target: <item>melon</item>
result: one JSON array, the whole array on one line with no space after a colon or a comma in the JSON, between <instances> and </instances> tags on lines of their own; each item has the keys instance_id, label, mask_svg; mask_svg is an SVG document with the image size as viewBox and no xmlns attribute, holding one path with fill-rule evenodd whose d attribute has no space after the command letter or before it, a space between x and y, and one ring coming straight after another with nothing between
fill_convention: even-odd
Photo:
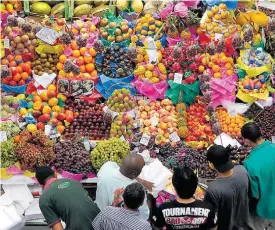
<instances>
[{"instance_id":1,"label":"melon","mask_svg":"<svg viewBox=\"0 0 275 230\"><path fill-rule=\"evenodd\" d=\"M75 0L75 2L74 2L76 6L80 5L87 4L91 5L93 2L93 0Z\"/></svg>"},{"instance_id":2,"label":"melon","mask_svg":"<svg viewBox=\"0 0 275 230\"><path fill-rule=\"evenodd\" d=\"M42 15L50 15L51 11L51 9L50 5L44 2L37 2L33 3L30 7L30 11L34 13L36 13Z\"/></svg>"}]
</instances>

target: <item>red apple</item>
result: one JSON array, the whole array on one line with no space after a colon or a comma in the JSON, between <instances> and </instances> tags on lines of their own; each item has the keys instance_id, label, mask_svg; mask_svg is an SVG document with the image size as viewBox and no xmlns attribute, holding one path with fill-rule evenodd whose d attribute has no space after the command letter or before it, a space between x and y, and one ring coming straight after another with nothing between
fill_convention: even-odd
<instances>
[{"instance_id":1,"label":"red apple","mask_svg":"<svg viewBox=\"0 0 275 230\"><path fill-rule=\"evenodd\" d=\"M65 120L66 119L66 115L64 113L60 113L57 115L57 119L61 121Z\"/></svg>"},{"instance_id":2,"label":"red apple","mask_svg":"<svg viewBox=\"0 0 275 230\"><path fill-rule=\"evenodd\" d=\"M128 25L122 25L122 29L121 29L123 33L127 33L129 29Z\"/></svg>"},{"instance_id":3,"label":"red apple","mask_svg":"<svg viewBox=\"0 0 275 230\"><path fill-rule=\"evenodd\" d=\"M48 98L58 97L57 96L57 95L56 91L50 90L46 92L48 93L47 94Z\"/></svg>"},{"instance_id":4,"label":"red apple","mask_svg":"<svg viewBox=\"0 0 275 230\"><path fill-rule=\"evenodd\" d=\"M37 125L37 129L40 130L44 130L45 126L42 122L38 122Z\"/></svg>"}]
</instances>

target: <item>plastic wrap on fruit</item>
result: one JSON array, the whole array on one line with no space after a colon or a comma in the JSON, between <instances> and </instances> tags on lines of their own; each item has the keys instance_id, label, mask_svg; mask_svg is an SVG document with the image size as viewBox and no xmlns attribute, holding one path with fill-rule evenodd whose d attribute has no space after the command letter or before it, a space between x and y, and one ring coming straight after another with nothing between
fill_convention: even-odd
<instances>
[{"instance_id":1,"label":"plastic wrap on fruit","mask_svg":"<svg viewBox=\"0 0 275 230\"><path fill-rule=\"evenodd\" d=\"M188 9L184 3L182 2L177 3L174 7L174 14L182 18L183 18L187 15L188 11Z\"/></svg>"},{"instance_id":2,"label":"plastic wrap on fruit","mask_svg":"<svg viewBox=\"0 0 275 230\"><path fill-rule=\"evenodd\" d=\"M168 17L172 12L174 8L174 5L172 1L171 3L170 3L164 8L163 8L159 14L160 17L164 20L166 20Z\"/></svg>"}]
</instances>

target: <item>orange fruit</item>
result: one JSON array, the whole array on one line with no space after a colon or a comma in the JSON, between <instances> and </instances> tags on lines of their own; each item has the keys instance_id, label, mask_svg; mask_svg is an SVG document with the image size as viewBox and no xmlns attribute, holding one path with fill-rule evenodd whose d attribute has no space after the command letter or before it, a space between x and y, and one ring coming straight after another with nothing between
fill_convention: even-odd
<instances>
[{"instance_id":1,"label":"orange fruit","mask_svg":"<svg viewBox=\"0 0 275 230\"><path fill-rule=\"evenodd\" d=\"M14 61L10 61L9 63L9 67L16 67L17 65L18 64Z\"/></svg>"},{"instance_id":2,"label":"orange fruit","mask_svg":"<svg viewBox=\"0 0 275 230\"><path fill-rule=\"evenodd\" d=\"M42 107L42 102L40 101L35 101L33 104L33 109L36 110L40 110Z\"/></svg>"},{"instance_id":3,"label":"orange fruit","mask_svg":"<svg viewBox=\"0 0 275 230\"><path fill-rule=\"evenodd\" d=\"M59 70L63 70L64 69L64 65L60 62L58 62L56 66L57 69Z\"/></svg>"},{"instance_id":4,"label":"orange fruit","mask_svg":"<svg viewBox=\"0 0 275 230\"><path fill-rule=\"evenodd\" d=\"M48 105L51 107L58 105L58 99L56 98L50 98L48 102Z\"/></svg>"},{"instance_id":5,"label":"orange fruit","mask_svg":"<svg viewBox=\"0 0 275 230\"><path fill-rule=\"evenodd\" d=\"M78 50L74 50L73 53L73 57L80 57L80 51Z\"/></svg>"},{"instance_id":6,"label":"orange fruit","mask_svg":"<svg viewBox=\"0 0 275 230\"><path fill-rule=\"evenodd\" d=\"M18 72L17 74L16 74L11 78L15 81L20 81L21 80L21 76Z\"/></svg>"},{"instance_id":7,"label":"orange fruit","mask_svg":"<svg viewBox=\"0 0 275 230\"><path fill-rule=\"evenodd\" d=\"M92 57L95 57L97 53L94 49L95 48L91 48L90 47L89 52Z\"/></svg>"},{"instance_id":8,"label":"orange fruit","mask_svg":"<svg viewBox=\"0 0 275 230\"><path fill-rule=\"evenodd\" d=\"M14 61L15 60L13 55L10 54L6 57L9 62Z\"/></svg>"},{"instance_id":9,"label":"orange fruit","mask_svg":"<svg viewBox=\"0 0 275 230\"><path fill-rule=\"evenodd\" d=\"M233 73L234 72L230 69L226 71L226 74L229 76L231 76Z\"/></svg>"},{"instance_id":10,"label":"orange fruit","mask_svg":"<svg viewBox=\"0 0 275 230\"><path fill-rule=\"evenodd\" d=\"M16 55L15 57L15 61L21 61L22 60L22 56L20 55Z\"/></svg>"},{"instance_id":11,"label":"orange fruit","mask_svg":"<svg viewBox=\"0 0 275 230\"><path fill-rule=\"evenodd\" d=\"M90 63L91 64L87 64L86 66L86 70L89 74L90 73L94 70L95 67L94 64Z\"/></svg>"},{"instance_id":12,"label":"orange fruit","mask_svg":"<svg viewBox=\"0 0 275 230\"><path fill-rule=\"evenodd\" d=\"M81 73L85 73L86 72L86 68L85 65L81 65L80 68Z\"/></svg>"},{"instance_id":13,"label":"orange fruit","mask_svg":"<svg viewBox=\"0 0 275 230\"><path fill-rule=\"evenodd\" d=\"M1 62L2 65L8 65L9 63L10 62L6 59L2 59Z\"/></svg>"},{"instance_id":14,"label":"orange fruit","mask_svg":"<svg viewBox=\"0 0 275 230\"><path fill-rule=\"evenodd\" d=\"M58 76L63 77L67 76L66 75L65 71L64 70L60 70Z\"/></svg>"},{"instance_id":15,"label":"orange fruit","mask_svg":"<svg viewBox=\"0 0 275 230\"><path fill-rule=\"evenodd\" d=\"M60 63L64 64L67 59L67 58L63 53L59 58Z\"/></svg>"},{"instance_id":16,"label":"orange fruit","mask_svg":"<svg viewBox=\"0 0 275 230\"><path fill-rule=\"evenodd\" d=\"M57 125L56 130L58 131L56 132L63 133L65 129L65 126L61 125Z\"/></svg>"},{"instance_id":17,"label":"orange fruit","mask_svg":"<svg viewBox=\"0 0 275 230\"><path fill-rule=\"evenodd\" d=\"M218 65L213 65L212 69L214 73L219 72L220 68Z\"/></svg>"},{"instance_id":18,"label":"orange fruit","mask_svg":"<svg viewBox=\"0 0 275 230\"><path fill-rule=\"evenodd\" d=\"M19 143L21 139L21 136L19 135L15 136L14 135L14 139L13 137L15 143Z\"/></svg>"},{"instance_id":19,"label":"orange fruit","mask_svg":"<svg viewBox=\"0 0 275 230\"><path fill-rule=\"evenodd\" d=\"M44 93L43 91L40 95L41 100L42 98L42 101L48 101L48 98L46 90Z\"/></svg>"},{"instance_id":20,"label":"orange fruit","mask_svg":"<svg viewBox=\"0 0 275 230\"><path fill-rule=\"evenodd\" d=\"M56 89L56 85L52 84L50 84L47 89L50 91L56 91L57 87Z\"/></svg>"},{"instance_id":21,"label":"orange fruit","mask_svg":"<svg viewBox=\"0 0 275 230\"><path fill-rule=\"evenodd\" d=\"M221 73L219 72L215 73L214 74L214 78L221 78Z\"/></svg>"},{"instance_id":22,"label":"orange fruit","mask_svg":"<svg viewBox=\"0 0 275 230\"><path fill-rule=\"evenodd\" d=\"M202 73L205 71L205 70L204 66L199 66L198 69L199 72Z\"/></svg>"},{"instance_id":23,"label":"orange fruit","mask_svg":"<svg viewBox=\"0 0 275 230\"><path fill-rule=\"evenodd\" d=\"M16 72L21 74L23 71L22 67L21 66L17 66L15 70Z\"/></svg>"},{"instance_id":24,"label":"orange fruit","mask_svg":"<svg viewBox=\"0 0 275 230\"><path fill-rule=\"evenodd\" d=\"M233 67L232 66L230 63L226 63L225 66L228 70L229 69Z\"/></svg>"},{"instance_id":25,"label":"orange fruit","mask_svg":"<svg viewBox=\"0 0 275 230\"><path fill-rule=\"evenodd\" d=\"M77 59L77 65L79 65L80 66L85 64L84 58L85 57L81 56Z\"/></svg>"},{"instance_id":26,"label":"orange fruit","mask_svg":"<svg viewBox=\"0 0 275 230\"><path fill-rule=\"evenodd\" d=\"M21 75L22 80L27 80L29 78L29 74L27 72L23 72Z\"/></svg>"},{"instance_id":27,"label":"orange fruit","mask_svg":"<svg viewBox=\"0 0 275 230\"><path fill-rule=\"evenodd\" d=\"M71 46L72 49L75 50L77 49L77 45L76 41L72 41Z\"/></svg>"},{"instance_id":28,"label":"orange fruit","mask_svg":"<svg viewBox=\"0 0 275 230\"><path fill-rule=\"evenodd\" d=\"M34 96L33 99L34 102L38 101L42 102L42 98L41 100L40 96L36 95L38 96Z\"/></svg>"},{"instance_id":29,"label":"orange fruit","mask_svg":"<svg viewBox=\"0 0 275 230\"><path fill-rule=\"evenodd\" d=\"M88 63L92 63L93 59L93 57L89 56L84 56L84 60L88 65Z\"/></svg>"},{"instance_id":30,"label":"orange fruit","mask_svg":"<svg viewBox=\"0 0 275 230\"><path fill-rule=\"evenodd\" d=\"M213 62L209 62L208 65L209 68L211 68L215 65L214 64Z\"/></svg>"},{"instance_id":31,"label":"orange fruit","mask_svg":"<svg viewBox=\"0 0 275 230\"><path fill-rule=\"evenodd\" d=\"M85 47L81 47L80 50L81 55L83 55L84 56L87 51L87 48Z\"/></svg>"},{"instance_id":32,"label":"orange fruit","mask_svg":"<svg viewBox=\"0 0 275 230\"><path fill-rule=\"evenodd\" d=\"M93 70L93 71L90 73L91 77L95 78L93 77L97 77L97 70Z\"/></svg>"},{"instance_id":33,"label":"orange fruit","mask_svg":"<svg viewBox=\"0 0 275 230\"><path fill-rule=\"evenodd\" d=\"M48 106L44 106L42 112L44 114L51 114L52 109Z\"/></svg>"}]
</instances>

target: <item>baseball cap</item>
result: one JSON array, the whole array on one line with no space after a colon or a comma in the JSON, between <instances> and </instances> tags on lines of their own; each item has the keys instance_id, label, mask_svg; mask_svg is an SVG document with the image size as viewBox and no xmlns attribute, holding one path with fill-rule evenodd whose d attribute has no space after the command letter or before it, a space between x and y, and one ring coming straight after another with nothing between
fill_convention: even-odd
<instances>
[{"instance_id":1,"label":"baseball cap","mask_svg":"<svg viewBox=\"0 0 275 230\"><path fill-rule=\"evenodd\" d=\"M47 178L53 175L54 175L54 171L48 166L40 166L42 167L38 167L36 171L36 178L40 184L44 185Z\"/></svg>"},{"instance_id":2,"label":"baseball cap","mask_svg":"<svg viewBox=\"0 0 275 230\"><path fill-rule=\"evenodd\" d=\"M212 163L217 170L221 173L227 172L228 171L234 167L234 166L230 158L230 155L228 150L222 146L220 145L213 145L208 149L207 156L207 160Z\"/></svg>"}]
</instances>

